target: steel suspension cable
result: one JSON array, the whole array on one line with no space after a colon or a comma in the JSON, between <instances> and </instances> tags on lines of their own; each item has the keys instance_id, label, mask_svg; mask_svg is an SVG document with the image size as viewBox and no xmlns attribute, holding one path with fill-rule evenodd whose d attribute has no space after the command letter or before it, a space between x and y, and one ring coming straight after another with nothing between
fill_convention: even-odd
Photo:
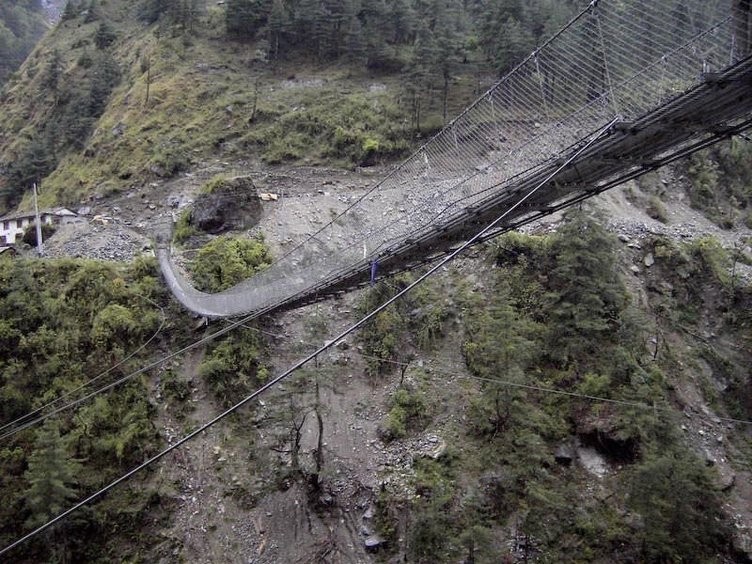
<instances>
[{"instance_id":1,"label":"steel suspension cable","mask_svg":"<svg viewBox=\"0 0 752 564\"><path fill-rule=\"evenodd\" d=\"M19 539L0 550L0 557L51 527L82 507L91 502L150 466L181 446L221 421L285 379L291 374L367 323L389 306L411 291L468 248L503 221L513 210L521 205L576 158L609 131L617 120L613 120L593 136L545 179L519 199L515 204L500 215L451 254L444 258L409 285L359 320L341 332L329 342L325 344L237 403L139 465L102 488ZM224 334L242 324L244 319L219 330L215 334Z\"/></svg>"}]
</instances>

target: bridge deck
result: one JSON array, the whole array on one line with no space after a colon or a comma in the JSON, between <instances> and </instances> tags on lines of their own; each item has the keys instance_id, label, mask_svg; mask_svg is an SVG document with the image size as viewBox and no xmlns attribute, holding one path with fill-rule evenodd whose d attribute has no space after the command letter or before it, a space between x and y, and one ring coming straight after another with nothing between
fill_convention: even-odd
<instances>
[{"instance_id":1,"label":"bridge deck","mask_svg":"<svg viewBox=\"0 0 752 564\"><path fill-rule=\"evenodd\" d=\"M385 274L405 270L443 253L480 230L532 189L538 188L530 199L508 216L496 233L508 230L600 192L626 179L650 171L697 141L695 148L728 136L747 125L744 120L752 113L752 59L748 58L722 73L717 74L679 97L630 123L618 123L577 158L544 183L561 165L567 154L547 161L528 174L504 185L441 224L433 225L393 248L384 249L379 256L379 272ZM236 314L261 314L276 310L291 309L368 283L370 276L370 260L363 260L275 303L259 303L257 308L238 310ZM159 261L171 289L185 306L197 313L209 316L216 315L218 304L226 308L226 299L220 295L213 296L196 291L175 270L170 260L169 249L163 245L158 248Z\"/></svg>"},{"instance_id":2,"label":"bridge deck","mask_svg":"<svg viewBox=\"0 0 752 564\"><path fill-rule=\"evenodd\" d=\"M593 195L747 127L752 111L751 64L748 54L740 51L733 3L729 1L684 0L680 10L653 0L601 0L593 2L415 153L340 213L279 257L269 269L219 294L209 295L195 290L170 263L169 233L158 237L158 256L166 280L176 297L193 312L214 317L254 314L294 307L368 283L373 261L382 275L414 267L443 254L493 223L493 234L508 230Z\"/></svg>"}]
</instances>

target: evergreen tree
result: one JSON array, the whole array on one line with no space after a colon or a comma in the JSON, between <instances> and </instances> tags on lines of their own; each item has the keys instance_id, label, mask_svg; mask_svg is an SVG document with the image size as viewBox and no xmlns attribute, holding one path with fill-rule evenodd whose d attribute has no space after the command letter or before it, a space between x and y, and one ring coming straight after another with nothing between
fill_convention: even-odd
<instances>
[{"instance_id":1,"label":"evergreen tree","mask_svg":"<svg viewBox=\"0 0 752 564\"><path fill-rule=\"evenodd\" d=\"M67 21L75 18L79 16L82 10L81 3L77 0L68 0L62 13L61 18L62 21Z\"/></svg>"},{"instance_id":2,"label":"evergreen tree","mask_svg":"<svg viewBox=\"0 0 752 564\"><path fill-rule=\"evenodd\" d=\"M92 0L89 5L88 9L86 11L86 15L84 19L84 23L91 23L100 19L99 9L99 5L97 4L96 0Z\"/></svg>"},{"instance_id":3,"label":"evergreen tree","mask_svg":"<svg viewBox=\"0 0 752 564\"><path fill-rule=\"evenodd\" d=\"M106 54L94 61L93 73L90 90L89 102L89 111L88 115L93 118L97 118L101 115L105 108L110 94L119 81L120 77L120 70L115 60L107 54Z\"/></svg>"},{"instance_id":4,"label":"evergreen tree","mask_svg":"<svg viewBox=\"0 0 752 564\"><path fill-rule=\"evenodd\" d=\"M595 354L600 346L613 339L621 321L621 314L627 304L626 291L614 267L615 242L613 238L594 218L579 210L575 210L568 215L566 224L559 231L552 246L552 252L556 258L555 265L549 274L549 291L547 295L551 351L553 358L564 365L579 363Z\"/></svg>"},{"instance_id":5,"label":"evergreen tree","mask_svg":"<svg viewBox=\"0 0 752 564\"><path fill-rule=\"evenodd\" d=\"M717 550L721 550L729 536L723 518L720 498L708 472L694 455L680 451L655 454L649 457L631 472L628 498L631 507L640 513L646 525L642 529L642 556L646 562L697 562L712 561Z\"/></svg>"},{"instance_id":6,"label":"evergreen tree","mask_svg":"<svg viewBox=\"0 0 752 564\"><path fill-rule=\"evenodd\" d=\"M28 468L24 476L29 484L25 495L27 506L31 514L26 523L27 527L34 528L54 517L66 509L70 501L76 497L74 486L79 465L70 458L67 452L57 424L54 420L48 419L37 434L34 450L28 460Z\"/></svg>"},{"instance_id":7,"label":"evergreen tree","mask_svg":"<svg viewBox=\"0 0 752 564\"><path fill-rule=\"evenodd\" d=\"M304 47L314 52L318 58L321 58L322 52L322 47L325 41L325 25L324 16L320 0L300 0L295 11L295 32L300 43Z\"/></svg>"},{"instance_id":8,"label":"evergreen tree","mask_svg":"<svg viewBox=\"0 0 752 564\"><path fill-rule=\"evenodd\" d=\"M166 14L171 5L171 0L143 0L139 8L138 15L141 20L149 24L156 22L165 14Z\"/></svg>"},{"instance_id":9,"label":"evergreen tree","mask_svg":"<svg viewBox=\"0 0 752 564\"><path fill-rule=\"evenodd\" d=\"M461 6L458 0L438 0L435 5L436 21L436 29L437 65L436 74L440 76L442 87L442 99L443 119L446 124L448 116L447 110L450 83L458 65L462 61L461 53L464 36L464 25Z\"/></svg>"},{"instance_id":10,"label":"evergreen tree","mask_svg":"<svg viewBox=\"0 0 752 564\"><path fill-rule=\"evenodd\" d=\"M362 65L366 63L367 59L367 47L363 38L363 31L361 23L359 19L355 14L351 14L345 29L345 50L348 59L352 64Z\"/></svg>"},{"instance_id":11,"label":"evergreen tree","mask_svg":"<svg viewBox=\"0 0 752 564\"><path fill-rule=\"evenodd\" d=\"M107 22L101 22L97 30L95 37L95 44L99 50L105 49L109 46L116 40L117 36L115 32Z\"/></svg>"},{"instance_id":12,"label":"evergreen tree","mask_svg":"<svg viewBox=\"0 0 752 564\"><path fill-rule=\"evenodd\" d=\"M471 424L477 434L492 436L503 431L511 422L524 416L526 392L522 389L508 383L525 383L524 372L534 355L534 342L528 338L535 330L534 324L518 316L512 304L508 284L501 280L493 302L480 317L473 320L469 328L470 337L462 348L469 368L473 373L489 381L484 384L485 394L472 406ZM499 380L500 384L494 384L492 380Z\"/></svg>"},{"instance_id":13,"label":"evergreen tree","mask_svg":"<svg viewBox=\"0 0 752 564\"><path fill-rule=\"evenodd\" d=\"M60 80L63 70L63 61L59 51L56 48L52 53L41 80L41 84L44 89L53 93L56 97L59 90Z\"/></svg>"},{"instance_id":14,"label":"evergreen tree","mask_svg":"<svg viewBox=\"0 0 752 564\"><path fill-rule=\"evenodd\" d=\"M405 87L410 100L413 127L416 132L420 132L423 109L431 95L433 87L432 81L433 73L438 56L438 51L432 31L424 24L419 26L413 55L407 67Z\"/></svg>"},{"instance_id":15,"label":"evergreen tree","mask_svg":"<svg viewBox=\"0 0 752 564\"><path fill-rule=\"evenodd\" d=\"M273 0L269 17L268 24L270 36L270 44L271 58L275 61L280 55L280 51L284 43L285 34L289 32L290 22L290 15L283 0Z\"/></svg>"},{"instance_id":16,"label":"evergreen tree","mask_svg":"<svg viewBox=\"0 0 752 564\"><path fill-rule=\"evenodd\" d=\"M509 70L531 52L535 46L535 39L531 30L526 25L527 19L526 15L530 9L525 7L525 3L520 0L502 0L494 3L490 3L483 13L480 28L480 43L489 60L501 74Z\"/></svg>"},{"instance_id":17,"label":"evergreen tree","mask_svg":"<svg viewBox=\"0 0 752 564\"><path fill-rule=\"evenodd\" d=\"M384 0L371 0L363 5L362 15L363 19L363 33L367 48L368 57L367 64L370 68L381 69L388 69L392 66L393 58L391 50L387 40L395 35L392 26L393 22L383 16L388 12Z\"/></svg>"},{"instance_id":18,"label":"evergreen tree","mask_svg":"<svg viewBox=\"0 0 752 564\"><path fill-rule=\"evenodd\" d=\"M325 29L323 36L322 54L328 58L332 58L336 59L340 57L343 51L343 45L345 38L345 25L349 22L348 11L349 0L323 0L322 5L322 19Z\"/></svg>"},{"instance_id":19,"label":"evergreen tree","mask_svg":"<svg viewBox=\"0 0 752 564\"><path fill-rule=\"evenodd\" d=\"M28 143L20 152L17 159L10 167L10 190L6 195L6 205L9 207L17 204L24 192L32 187L33 183L40 184L43 178L47 176L54 168L54 153L47 140L44 136L37 136Z\"/></svg>"},{"instance_id":20,"label":"evergreen tree","mask_svg":"<svg viewBox=\"0 0 752 564\"><path fill-rule=\"evenodd\" d=\"M268 17L267 10L267 2L264 0L228 0L226 7L226 28L228 33L236 38L253 39L257 31L265 25Z\"/></svg>"},{"instance_id":21,"label":"evergreen tree","mask_svg":"<svg viewBox=\"0 0 752 564\"><path fill-rule=\"evenodd\" d=\"M413 42L418 25L418 19L413 4L408 0L394 0L391 6L391 10L389 16L392 21L390 26L393 32L392 41L397 44L407 44Z\"/></svg>"}]
</instances>

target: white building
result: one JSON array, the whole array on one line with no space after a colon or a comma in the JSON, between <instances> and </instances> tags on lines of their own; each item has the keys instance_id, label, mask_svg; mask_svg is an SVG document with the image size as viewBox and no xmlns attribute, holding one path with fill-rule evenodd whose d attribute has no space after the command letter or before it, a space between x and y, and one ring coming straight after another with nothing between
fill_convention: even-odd
<instances>
[{"instance_id":1,"label":"white building","mask_svg":"<svg viewBox=\"0 0 752 564\"><path fill-rule=\"evenodd\" d=\"M35 216L34 212L17 212L0 217L0 244L10 245L15 243L17 238L21 237L28 227L34 225L35 221ZM40 220L42 224L55 225L70 223L75 222L78 218L77 214L65 208L59 208L54 210L44 210L40 211Z\"/></svg>"}]
</instances>

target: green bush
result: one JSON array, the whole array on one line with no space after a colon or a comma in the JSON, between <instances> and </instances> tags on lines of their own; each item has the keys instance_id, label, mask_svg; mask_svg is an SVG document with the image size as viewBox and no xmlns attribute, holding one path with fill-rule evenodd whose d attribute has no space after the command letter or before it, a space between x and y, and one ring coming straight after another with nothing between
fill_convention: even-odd
<instances>
[{"instance_id":1,"label":"green bush","mask_svg":"<svg viewBox=\"0 0 752 564\"><path fill-rule=\"evenodd\" d=\"M384 434L387 439L400 439L405 437L411 432L417 431L425 425L427 415L426 411L427 409L421 394L401 388L396 390L391 400L391 406L386 419L386 423L384 429Z\"/></svg>"},{"instance_id":2,"label":"green bush","mask_svg":"<svg viewBox=\"0 0 752 564\"><path fill-rule=\"evenodd\" d=\"M190 224L191 214L191 210L187 209L180 213L180 215L173 229L173 240L175 244L182 244L198 232L196 228Z\"/></svg>"},{"instance_id":3,"label":"green bush","mask_svg":"<svg viewBox=\"0 0 752 564\"><path fill-rule=\"evenodd\" d=\"M713 485L708 471L696 457L688 453L666 452L650 456L630 472L628 482L630 507L639 513L644 523L640 530L643 560L649 562L698 562L711 560L717 551L727 542L729 531L724 524L721 499Z\"/></svg>"},{"instance_id":4,"label":"green bush","mask_svg":"<svg viewBox=\"0 0 752 564\"><path fill-rule=\"evenodd\" d=\"M227 236L221 236L213 240L200 250L196 258L191 265L191 272L197 287L203 291L218 292L231 287L264 269L271 263L271 256L262 238L246 239Z\"/></svg>"},{"instance_id":5,"label":"green bush","mask_svg":"<svg viewBox=\"0 0 752 564\"><path fill-rule=\"evenodd\" d=\"M661 222L666 223L668 219L667 211L662 201L655 195L651 195L648 199L646 208L646 212L648 216Z\"/></svg>"},{"instance_id":6,"label":"green bush","mask_svg":"<svg viewBox=\"0 0 752 564\"><path fill-rule=\"evenodd\" d=\"M217 398L226 405L230 405L236 402L265 380L268 376L266 368L261 365L262 348L263 344L258 332L252 329L243 329L231 333L214 344L199 367L199 374L206 382Z\"/></svg>"}]
</instances>

